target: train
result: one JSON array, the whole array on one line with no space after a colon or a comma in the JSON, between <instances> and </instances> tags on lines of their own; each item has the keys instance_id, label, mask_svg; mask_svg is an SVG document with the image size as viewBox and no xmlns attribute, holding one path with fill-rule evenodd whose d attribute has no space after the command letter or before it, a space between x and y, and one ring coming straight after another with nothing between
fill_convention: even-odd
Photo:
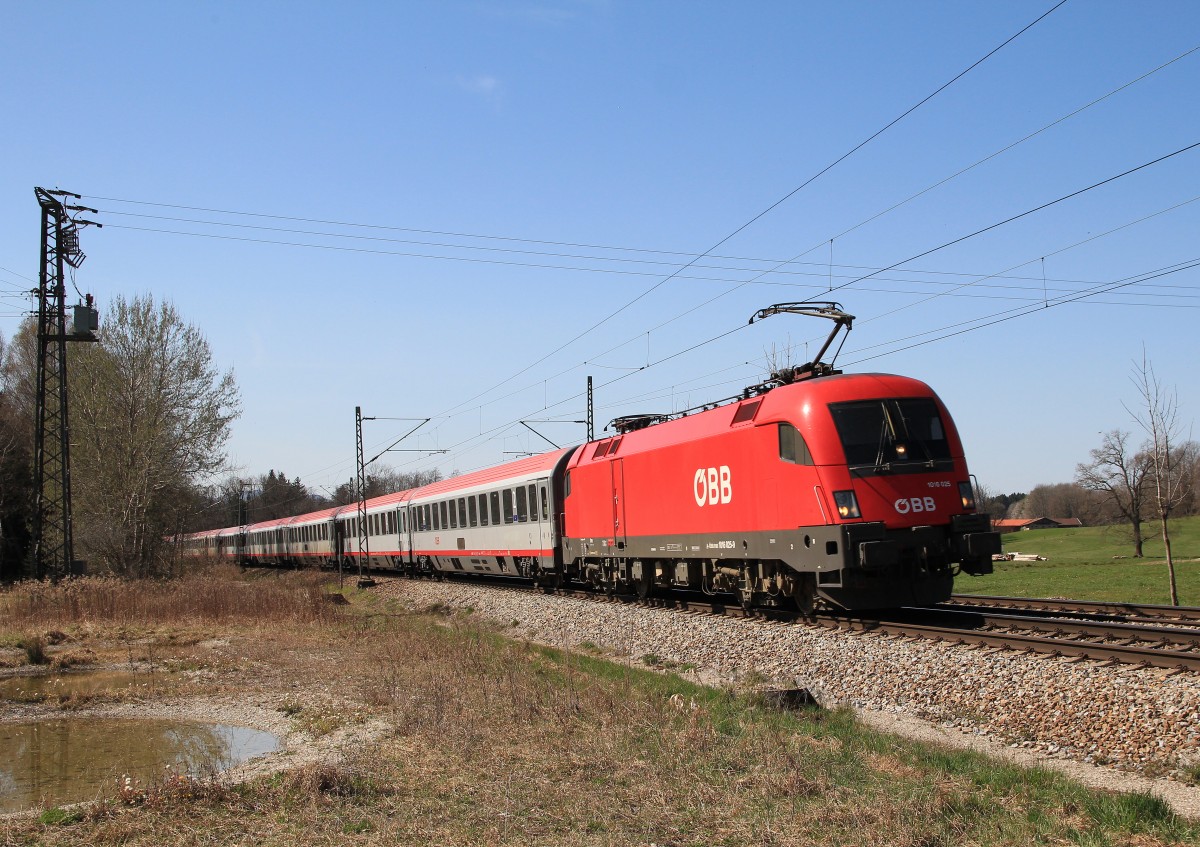
<instances>
[{"instance_id":1,"label":"train","mask_svg":"<svg viewBox=\"0 0 1200 847\"><path fill-rule=\"evenodd\" d=\"M926 383L910 377L880 373L847 374L819 362L774 374L772 380L700 410L668 416L642 415L618 419L604 437L354 504L276 520L193 533L179 538L185 553L250 564L384 568L414 576L483 575L528 580L545 587L574 584L645 598L674 591L704 592L747 607L865 610L936 603L949 599L956 574L989 574L1001 544L988 515L979 511L959 434L944 403Z\"/></svg>"}]
</instances>

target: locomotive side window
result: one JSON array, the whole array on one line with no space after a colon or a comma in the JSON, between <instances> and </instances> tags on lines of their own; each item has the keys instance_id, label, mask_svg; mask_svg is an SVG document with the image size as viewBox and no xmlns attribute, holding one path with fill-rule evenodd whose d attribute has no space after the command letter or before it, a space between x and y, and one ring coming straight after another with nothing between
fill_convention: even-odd
<instances>
[{"instance_id":1,"label":"locomotive side window","mask_svg":"<svg viewBox=\"0 0 1200 847\"><path fill-rule=\"evenodd\" d=\"M506 488L502 491L503 511L503 517L504 523L509 524L514 522L513 498L511 489Z\"/></svg>"},{"instance_id":2,"label":"locomotive side window","mask_svg":"<svg viewBox=\"0 0 1200 847\"><path fill-rule=\"evenodd\" d=\"M936 404L931 398L905 398L831 404L830 408L849 466L874 467L877 472L893 470L893 465L904 466L950 459L950 450Z\"/></svg>"},{"instance_id":3,"label":"locomotive side window","mask_svg":"<svg viewBox=\"0 0 1200 847\"><path fill-rule=\"evenodd\" d=\"M489 495L491 522L492 525L499 525L501 522L501 517L499 493L493 490Z\"/></svg>"},{"instance_id":4,"label":"locomotive side window","mask_svg":"<svg viewBox=\"0 0 1200 847\"><path fill-rule=\"evenodd\" d=\"M814 465L813 460L806 443L797 429L790 423L783 422L778 424L779 455L782 460L790 463L804 465Z\"/></svg>"}]
</instances>

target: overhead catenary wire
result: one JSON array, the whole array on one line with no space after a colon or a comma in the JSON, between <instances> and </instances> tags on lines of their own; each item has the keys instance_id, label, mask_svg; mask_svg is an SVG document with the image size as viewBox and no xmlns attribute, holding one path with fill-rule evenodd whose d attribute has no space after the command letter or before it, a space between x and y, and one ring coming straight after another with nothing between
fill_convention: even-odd
<instances>
[{"instance_id":1,"label":"overhead catenary wire","mask_svg":"<svg viewBox=\"0 0 1200 847\"><path fill-rule=\"evenodd\" d=\"M1036 303L1028 307L1001 312L948 326L863 349L871 349L916 338L936 332L944 333L903 347L891 349L849 362L848 366L905 351L1019 318L1041 313L1050 308L1077 302L1081 300L1153 279L1200 267L1200 257L1132 276L1096 287L1095 291L1079 293L1073 296L1051 300L1045 304ZM967 324L976 324L962 329L957 328Z\"/></svg>"},{"instance_id":2,"label":"overhead catenary wire","mask_svg":"<svg viewBox=\"0 0 1200 847\"><path fill-rule=\"evenodd\" d=\"M833 291L840 290L861 281L872 278L877 274L895 269L903 265L983 234L1096 189L1187 152L1200 147L1200 142L1195 142L1179 149L1095 183L1034 207L972 232L946 242L888 266L878 271L868 274L835 287Z\"/></svg>"}]
</instances>

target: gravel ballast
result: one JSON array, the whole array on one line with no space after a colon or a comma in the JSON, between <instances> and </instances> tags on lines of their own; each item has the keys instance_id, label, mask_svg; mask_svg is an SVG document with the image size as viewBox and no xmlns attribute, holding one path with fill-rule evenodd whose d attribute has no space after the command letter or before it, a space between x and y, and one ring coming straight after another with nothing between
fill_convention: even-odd
<instances>
[{"instance_id":1,"label":"gravel ballast","mask_svg":"<svg viewBox=\"0 0 1200 847\"><path fill-rule=\"evenodd\" d=\"M1200 789L1174 780L1147 777L1183 776L1182 768L1200 761L1200 678L1190 674L818 628L707 615L447 582L394 580L375 588L417 610L437 605L470 611L504 626L509 635L567 649L594 644L619 659L687 669L705 683L730 684L764 681L806 688L824 706L850 705L873 727L1063 770L1090 785L1121 790L1153 790L1189 817L1200 817Z\"/></svg>"}]
</instances>

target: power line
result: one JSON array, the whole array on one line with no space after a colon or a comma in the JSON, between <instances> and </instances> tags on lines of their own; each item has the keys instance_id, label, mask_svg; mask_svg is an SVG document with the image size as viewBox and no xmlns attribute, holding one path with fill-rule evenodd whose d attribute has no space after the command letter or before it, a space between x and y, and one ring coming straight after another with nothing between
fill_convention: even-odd
<instances>
[{"instance_id":1,"label":"power line","mask_svg":"<svg viewBox=\"0 0 1200 847\"><path fill-rule=\"evenodd\" d=\"M898 348L889 350L851 362L848 366L905 351L1018 318L1041 312L1051 308L1075 302L1165 276L1200 267L1200 257L1125 278L1109 283L1096 286L1093 290L1041 304L1005 311L894 340L861 349L868 350L971 324L979 324Z\"/></svg>"},{"instance_id":2,"label":"power line","mask_svg":"<svg viewBox=\"0 0 1200 847\"><path fill-rule=\"evenodd\" d=\"M1095 189L1199 147L1199 141L1108 178L1045 203L920 253L875 272L835 287L831 290L836 291L872 277L879 273L895 269L902 265L975 237Z\"/></svg>"}]
</instances>

